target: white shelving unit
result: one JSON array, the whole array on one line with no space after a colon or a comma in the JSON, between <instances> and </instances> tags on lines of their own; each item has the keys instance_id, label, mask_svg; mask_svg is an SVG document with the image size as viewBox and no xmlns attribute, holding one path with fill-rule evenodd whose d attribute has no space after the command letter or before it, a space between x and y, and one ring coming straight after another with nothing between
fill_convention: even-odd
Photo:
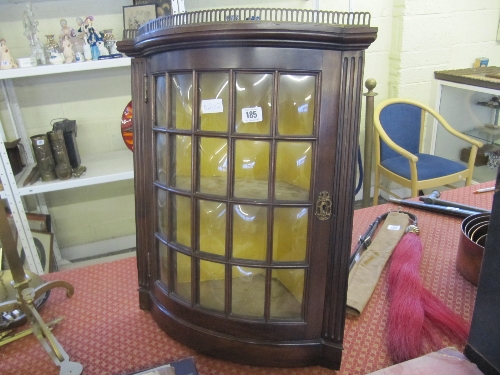
<instances>
[{"instance_id":1,"label":"white shelving unit","mask_svg":"<svg viewBox=\"0 0 500 375\"><path fill-rule=\"evenodd\" d=\"M42 65L33 67L16 69L0 70L0 79L4 80L17 78L66 73L77 72L100 69L113 68L129 66L131 59L127 57L120 57L122 58L117 58L93 61L89 61L78 63L51 65Z\"/></svg>"},{"instance_id":2,"label":"white shelving unit","mask_svg":"<svg viewBox=\"0 0 500 375\"><path fill-rule=\"evenodd\" d=\"M125 180L133 178L133 155L129 150L126 150L87 156L82 159L81 165L87 167L87 171L79 178L73 178L66 180L57 180L49 182L45 182L38 180L35 184L22 187L22 183L28 175L34 164L25 167L21 173L16 178L17 191L20 196L24 196L80 187ZM7 198L5 192L1 190L0 197L3 199Z\"/></svg>"},{"instance_id":3,"label":"white shelving unit","mask_svg":"<svg viewBox=\"0 0 500 375\"><path fill-rule=\"evenodd\" d=\"M23 187L23 182L35 164L31 151L30 141L26 133L20 110L18 105L12 80L19 78L56 74L62 74L100 69L109 69L130 66L131 58L124 57L111 59L68 64L39 66L28 68L5 70L0 70L0 87L3 91L8 103L8 110L15 128L16 136L20 138L27 153L27 160L28 164L18 176L13 175L4 144L5 135L0 121L0 176L4 189L0 193L0 197L7 200L15 222L19 238L25 250L27 262L31 270L39 274L43 273L26 216L22 199L23 196L36 195L42 213L48 213L43 193L124 180L133 179L133 153L127 150L103 153L82 157L81 165L86 166L88 170L80 177L62 181L44 182L39 181L34 184ZM53 250L58 264L64 262L56 245Z\"/></svg>"}]
</instances>

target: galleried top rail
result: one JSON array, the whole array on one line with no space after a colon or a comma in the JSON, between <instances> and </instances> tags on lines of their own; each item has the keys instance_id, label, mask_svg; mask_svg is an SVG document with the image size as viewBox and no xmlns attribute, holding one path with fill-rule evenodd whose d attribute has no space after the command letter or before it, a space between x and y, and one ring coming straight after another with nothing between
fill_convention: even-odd
<instances>
[{"instance_id":1,"label":"galleried top rail","mask_svg":"<svg viewBox=\"0 0 500 375\"><path fill-rule=\"evenodd\" d=\"M235 47L278 47L341 50L364 50L376 39L377 27L370 27L371 15L367 12L341 12L298 9L260 8L226 8L189 12L166 16L149 21L136 30L124 30L123 40L117 44L119 50L131 57L148 56L155 53L194 48Z\"/></svg>"},{"instance_id":2,"label":"galleried top rail","mask_svg":"<svg viewBox=\"0 0 500 375\"><path fill-rule=\"evenodd\" d=\"M367 12L344 12L297 9L269 8L228 8L224 9L215 9L190 12L161 17L151 21L140 27L138 31L138 36L158 30L174 26L223 22L259 21L268 22L288 22L318 24L341 26L370 26L371 15Z\"/></svg>"}]
</instances>

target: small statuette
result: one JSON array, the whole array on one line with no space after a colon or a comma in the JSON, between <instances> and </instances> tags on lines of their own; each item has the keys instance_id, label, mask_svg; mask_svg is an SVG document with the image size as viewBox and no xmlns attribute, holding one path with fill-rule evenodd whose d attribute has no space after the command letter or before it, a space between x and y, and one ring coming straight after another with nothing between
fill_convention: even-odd
<instances>
[{"instance_id":1,"label":"small statuette","mask_svg":"<svg viewBox=\"0 0 500 375\"><path fill-rule=\"evenodd\" d=\"M36 63L36 66L39 62L42 66L47 63L45 56L43 47L36 34L39 32L38 27L38 21L36 21L33 13L31 3L27 3L23 16L24 34L28 40L32 51L32 55L30 57L34 59Z\"/></svg>"},{"instance_id":2,"label":"small statuette","mask_svg":"<svg viewBox=\"0 0 500 375\"><path fill-rule=\"evenodd\" d=\"M64 63L71 63L75 61L75 53L73 49L73 45L69 37L65 35L63 38L62 43L63 53L64 59Z\"/></svg>"},{"instance_id":3,"label":"small statuette","mask_svg":"<svg viewBox=\"0 0 500 375\"><path fill-rule=\"evenodd\" d=\"M0 69L3 70L15 68L18 68L18 66L14 59L10 54L9 48L7 47L5 39L0 39Z\"/></svg>"},{"instance_id":4,"label":"small statuette","mask_svg":"<svg viewBox=\"0 0 500 375\"><path fill-rule=\"evenodd\" d=\"M99 53L99 57L101 56L105 56L109 55L109 52L107 48L105 47L104 42L105 41L99 40L96 42Z\"/></svg>"}]
</instances>

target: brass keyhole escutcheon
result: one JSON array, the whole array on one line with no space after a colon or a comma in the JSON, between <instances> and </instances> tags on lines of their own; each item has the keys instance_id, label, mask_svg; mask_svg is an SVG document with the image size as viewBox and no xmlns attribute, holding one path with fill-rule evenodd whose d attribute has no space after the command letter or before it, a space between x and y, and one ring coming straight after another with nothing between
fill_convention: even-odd
<instances>
[{"instance_id":1,"label":"brass keyhole escutcheon","mask_svg":"<svg viewBox=\"0 0 500 375\"><path fill-rule=\"evenodd\" d=\"M320 192L319 196L316 202L315 215L318 219L324 221L324 220L328 220L331 216L332 212L332 201L330 196L328 192L324 191L323 191L321 192Z\"/></svg>"}]
</instances>

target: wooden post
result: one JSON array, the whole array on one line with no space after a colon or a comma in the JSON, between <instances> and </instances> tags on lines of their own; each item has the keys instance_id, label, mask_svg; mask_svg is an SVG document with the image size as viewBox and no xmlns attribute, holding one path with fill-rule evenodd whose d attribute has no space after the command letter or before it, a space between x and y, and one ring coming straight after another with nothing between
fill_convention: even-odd
<instances>
[{"instance_id":1,"label":"wooden post","mask_svg":"<svg viewBox=\"0 0 500 375\"><path fill-rule=\"evenodd\" d=\"M363 190L363 198L362 203L363 207L367 207L371 206L370 200L371 184L372 163L373 149L373 126L374 104L374 97L379 94L372 92L377 83L375 79L370 78L365 81L365 86L368 90L368 92L362 95L366 96L365 119L365 131L364 154Z\"/></svg>"}]
</instances>

